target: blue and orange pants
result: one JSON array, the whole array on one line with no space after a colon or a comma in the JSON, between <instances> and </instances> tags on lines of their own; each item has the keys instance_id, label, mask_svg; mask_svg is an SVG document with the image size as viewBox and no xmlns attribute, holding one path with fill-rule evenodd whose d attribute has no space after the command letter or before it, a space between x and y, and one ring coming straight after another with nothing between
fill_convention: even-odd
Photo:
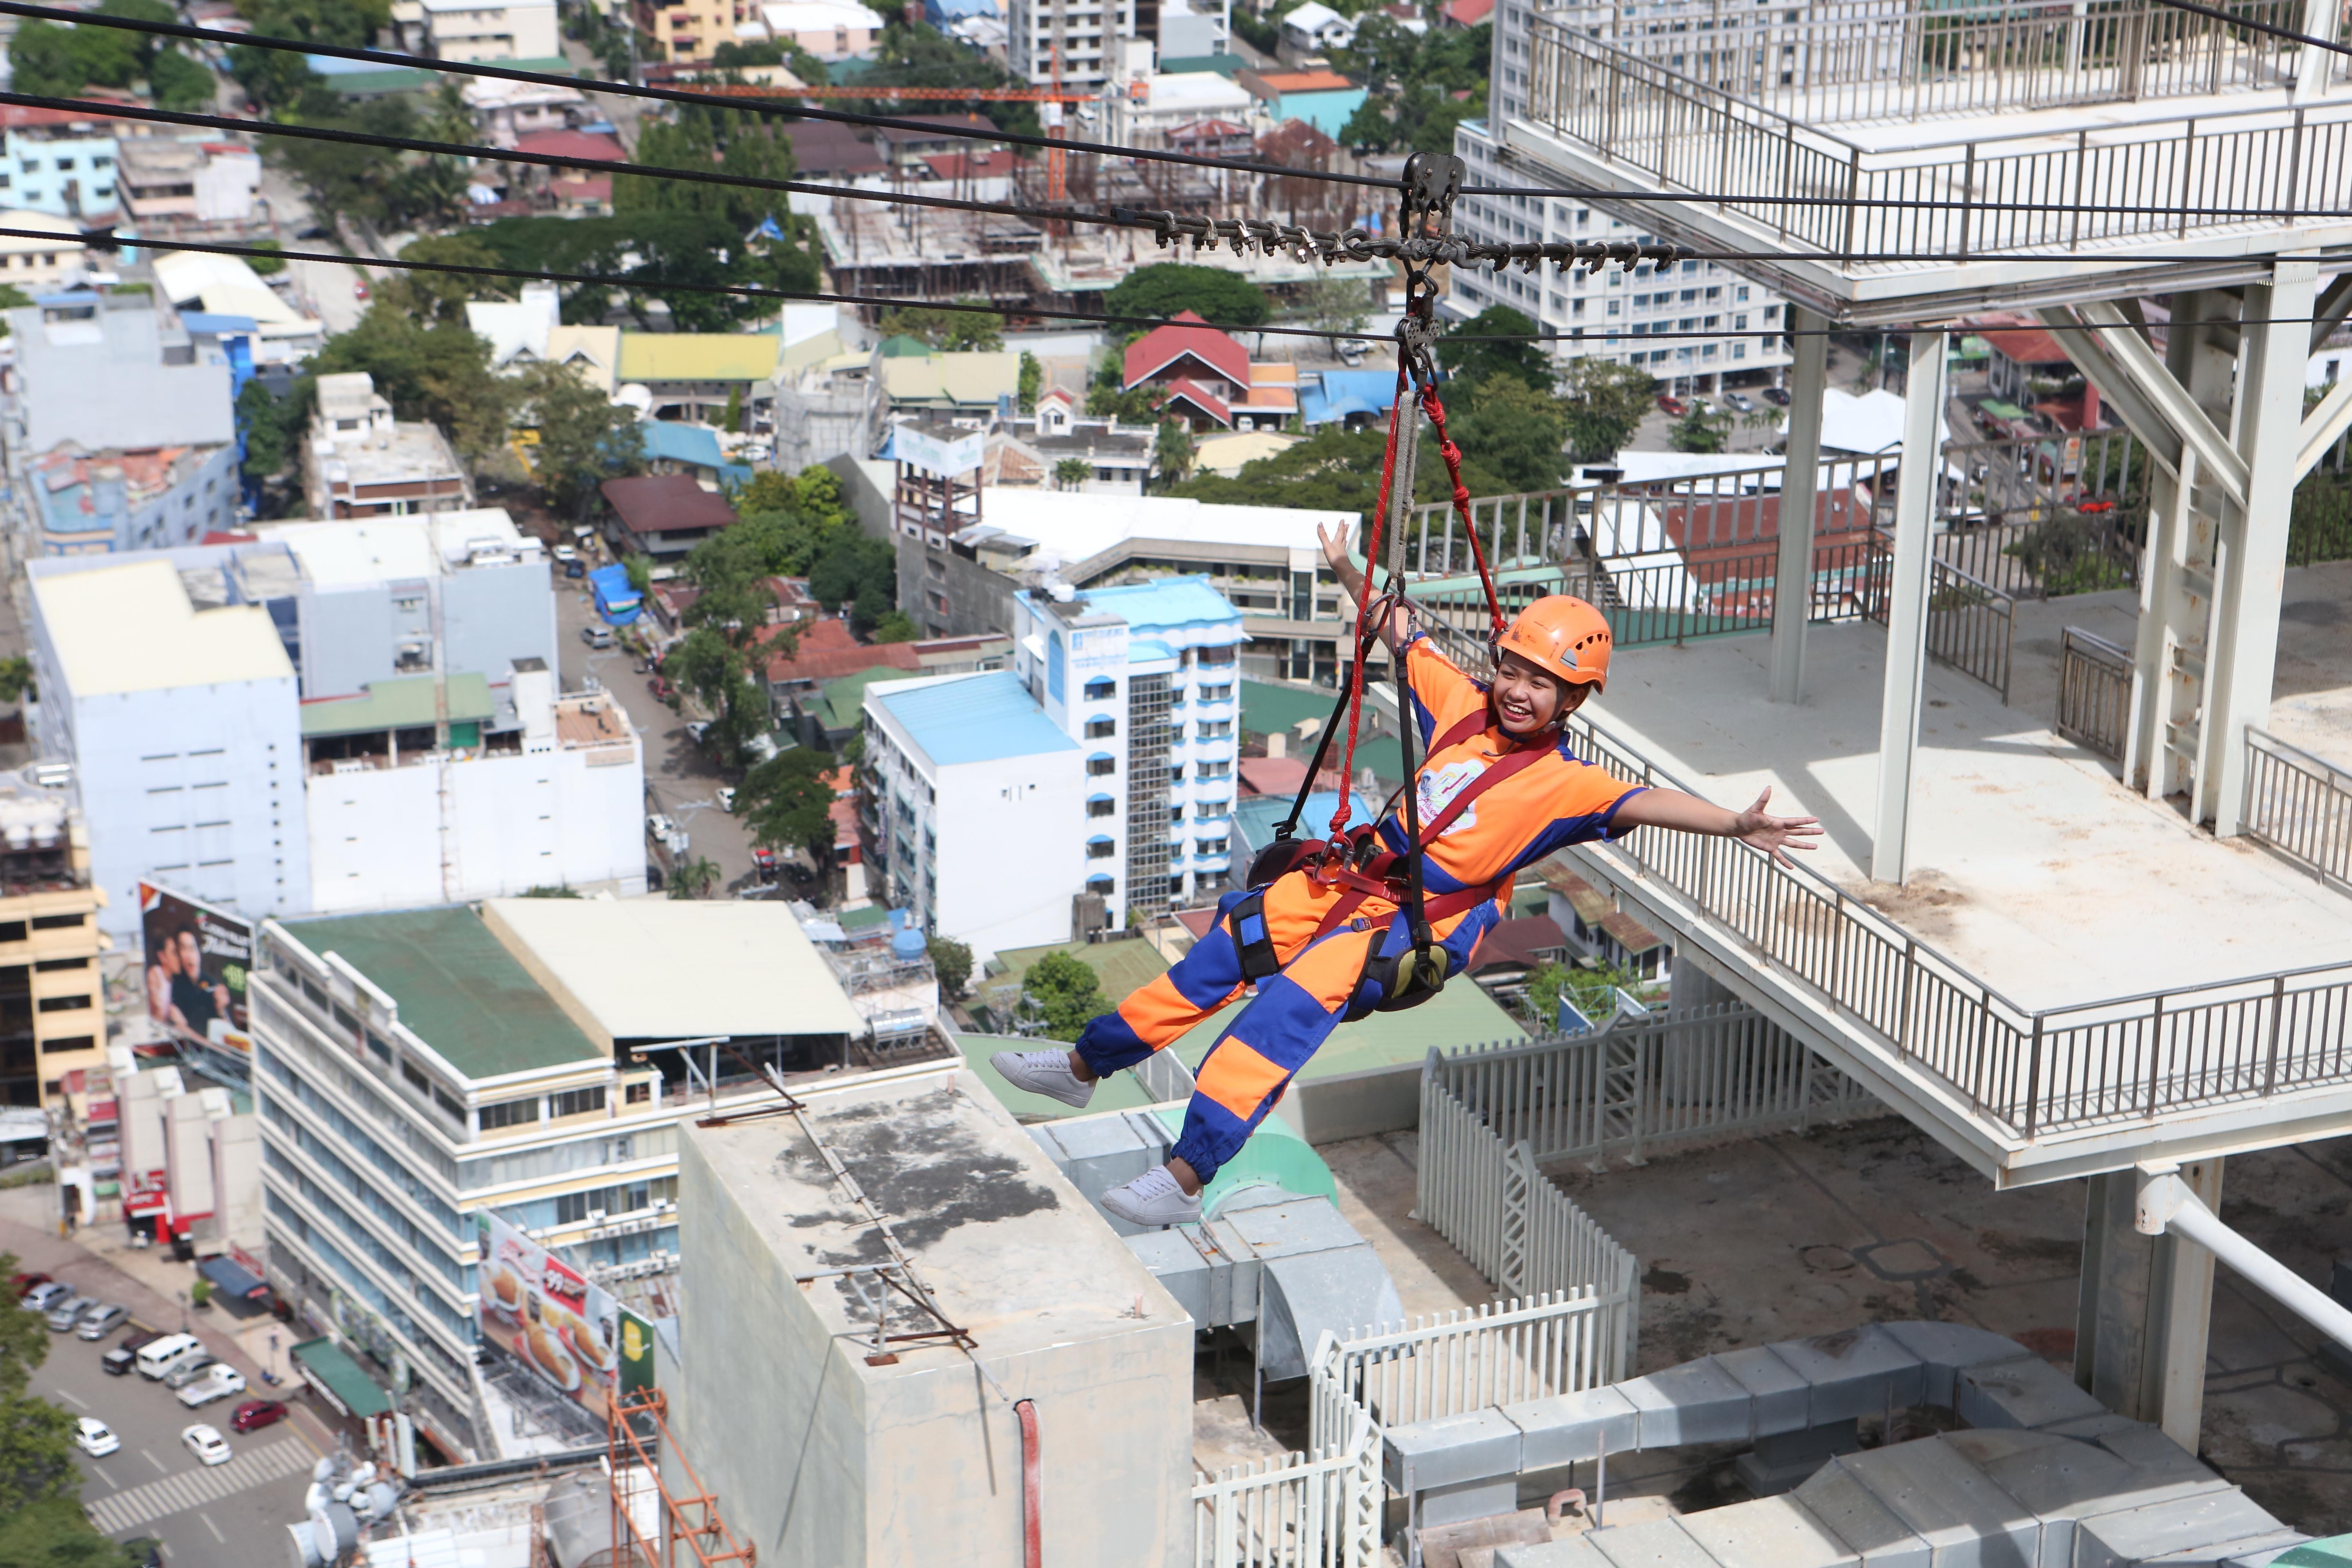
<instances>
[{"instance_id":1,"label":"blue and orange pants","mask_svg":"<svg viewBox=\"0 0 2352 1568\"><path fill-rule=\"evenodd\" d=\"M1384 955L1403 951L1410 938L1395 903L1376 897L1365 900L1349 921L1318 941L1313 935L1343 889L1293 872L1267 888L1264 914L1282 972L1259 983L1255 998L1233 1018L1202 1062L1181 1135L1171 1152L1206 1183L1241 1147L1343 1016L1376 942ZM1243 891L1220 900L1217 923L1170 970L1130 994L1114 1013L1096 1017L1084 1029L1075 1047L1094 1072L1102 1077L1133 1065L1171 1043L1244 991L1241 958L1225 917ZM1442 942L1469 915L1436 921L1433 931Z\"/></svg>"}]
</instances>

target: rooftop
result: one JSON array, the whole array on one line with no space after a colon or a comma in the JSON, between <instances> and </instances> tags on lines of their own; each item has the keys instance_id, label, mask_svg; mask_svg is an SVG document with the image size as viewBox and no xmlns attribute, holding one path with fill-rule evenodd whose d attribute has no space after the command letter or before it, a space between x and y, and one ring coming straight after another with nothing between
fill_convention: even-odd
<instances>
[{"instance_id":1,"label":"rooftop","mask_svg":"<svg viewBox=\"0 0 2352 1568\"><path fill-rule=\"evenodd\" d=\"M478 1080L593 1060L605 1054L505 946L471 908L457 907L281 922L288 933L315 954L336 953L394 1001L401 1023L468 1079Z\"/></svg>"},{"instance_id":2,"label":"rooftop","mask_svg":"<svg viewBox=\"0 0 2352 1568\"><path fill-rule=\"evenodd\" d=\"M1118 616L1136 630L1146 630L1202 625L1228 626L1238 634L1242 618L1240 611L1202 575L1165 577L1143 584L1087 589L1083 597L1093 609Z\"/></svg>"},{"instance_id":3,"label":"rooftop","mask_svg":"<svg viewBox=\"0 0 2352 1568\"><path fill-rule=\"evenodd\" d=\"M541 554L541 542L519 529L504 508L479 508L411 516L259 524L253 531L257 539L285 545L311 587L323 593L375 586L388 581L429 577L474 564L506 564Z\"/></svg>"},{"instance_id":4,"label":"rooftop","mask_svg":"<svg viewBox=\"0 0 2352 1568\"><path fill-rule=\"evenodd\" d=\"M1124 384L1129 389L1161 374L1189 356L1236 385L1247 386L1251 381L1249 353L1241 343L1223 331L1208 325L1203 318L1190 310L1180 312L1170 323L1155 329L1129 345L1123 358Z\"/></svg>"},{"instance_id":5,"label":"rooftop","mask_svg":"<svg viewBox=\"0 0 2352 1568\"><path fill-rule=\"evenodd\" d=\"M909 740L937 767L1079 750L1076 742L1046 718L1020 679L1008 669L899 682L877 682L866 690L868 706L879 705L906 731Z\"/></svg>"},{"instance_id":6,"label":"rooftop","mask_svg":"<svg viewBox=\"0 0 2352 1568\"><path fill-rule=\"evenodd\" d=\"M654 333L622 331L618 378L624 382L727 381L760 382L769 379L776 370L782 341L778 333Z\"/></svg>"},{"instance_id":7,"label":"rooftop","mask_svg":"<svg viewBox=\"0 0 2352 1568\"><path fill-rule=\"evenodd\" d=\"M152 557L89 570L44 574L36 562L30 574L36 613L61 665L60 672L73 699L202 685L293 679L296 676L268 611L257 605L196 610L175 567L169 559Z\"/></svg>"},{"instance_id":8,"label":"rooftop","mask_svg":"<svg viewBox=\"0 0 2352 1568\"><path fill-rule=\"evenodd\" d=\"M495 717L496 708L486 676L476 671L449 675L445 682L431 674L380 679L365 685L361 695L305 701L300 708L301 731L306 739L436 726L443 718L451 722L480 722Z\"/></svg>"},{"instance_id":9,"label":"rooftop","mask_svg":"<svg viewBox=\"0 0 2352 1568\"><path fill-rule=\"evenodd\" d=\"M786 902L732 900L500 899L484 902L482 919L604 1047L614 1041L863 1033L866 1026Z\"/></svg>"},{"instance_id":10,"label":"rooftop","mask_svg":"<svg viewBox=\"0 0 2352 1568\"><path fill-rule=\"evenodd\" d=\"M729 527L737 516L723 496L701 489L690 475L675 474L608 479L599 489L625 524L634 532L641 534Z\"/></svg>"},{"instance_id":11,"label":"rooftop","mask_svg":"<svg viewBox=\"0 0 2352 1568\"><path fill-rule=\"evenodd\" d=\"M1218 504L1175 497L1074 493L1019 487L989 487L982 496L982 514L988 527L1035 542L1038 550L1023 563L1044 568L1058 563L1078 564L1136 539L1260 549L1318 551L1317 527L1356 523L1356 512Z\"/></svg>"},{"instance_id":12,"label":"rooftop","mask_svg":"<svg viewBox=\"0 0 2352 1568\"><path fill-rule=\"evenodd\" d=\"M388 433L338 440L318 458L320 475L329 487L362 487L433 479L463 485L463 469L446 437L431 422L394 423Z\"/></svg>"}]
</instances>

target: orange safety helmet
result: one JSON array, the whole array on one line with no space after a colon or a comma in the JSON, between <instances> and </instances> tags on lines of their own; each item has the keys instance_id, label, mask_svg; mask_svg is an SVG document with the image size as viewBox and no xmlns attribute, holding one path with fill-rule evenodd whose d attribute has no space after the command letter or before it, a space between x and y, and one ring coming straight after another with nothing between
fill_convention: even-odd
<instances>
[{"instance_id":1,"label":"orange safety helmet","mask_svg":"<svg viewBox=\"0 0 2352 1568\"><path fill-rule=\"evenodd\" d=\"M1567 595L1546 595L1525 607L1497 641L1497 652L1513 651L1571 684L1590 685L1597 692L1605 689L1612 639L1609 622L1599 609L1582 599Z\"/></svg>"}]
</instances>

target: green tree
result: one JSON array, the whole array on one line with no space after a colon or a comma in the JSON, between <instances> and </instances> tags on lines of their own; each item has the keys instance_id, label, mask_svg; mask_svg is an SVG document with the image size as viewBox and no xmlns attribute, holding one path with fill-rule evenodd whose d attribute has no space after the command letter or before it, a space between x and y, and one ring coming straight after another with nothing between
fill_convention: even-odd
<instances>
[{"instance_id":1,"label":"green tree","mask_svg":"<svg viewBox=\"0 0 2352 1568\"><path fill-rule=\"evenodd\" d=\"M1190 309L1212 325L1245 330L1265 324L1272 313L1265 293L1245 279L1225 268L1168 261L1145 266L1129 274L1105 296L1105 311L1111 317L1152 318L1171 317Z\"/></svg>"},{"instance_id":2,"label":"green tree","mask_svg":"<svg viewBox=\"0 0 2352 1568\"><path fill-rule=\"evenodd\" d=\"M0 284L0 312L32 306L33 300L21 290L10 285ZM0 341L5 341L12 330L5 316L0 314Z\"/></svg>"},{"instance_id":3,"label":"green tree","mask_svg":"<svg viewBox=\"0 0 2352 1568\"><path fill-rule=\"evenodd\" d=\"M1166 419L1160 424L1154 444L1153 461L1164 484L1180 483L1188 476L1196 458L1196 450L1190 425L1179 419Z\"/></svg>"},{"instance_id":4,"label":"green tree","mask_svg":"<svg viewBox=\"0 0 2352 1568\"><path fill-rule=\"evenodd\" d=\"M1563 401L1509 374L1496 373L1469 386L1466 408L1449 409L1449 429L1463 455L1463 479L1474 495L1507 494L1551 489L1567 478L1570 463L1563 449L1570 437L1569 408ZM1423 461L1433 460L1436 454L1424 452ZM1442 458L1433 463L1443 475Z\"/></svg>"},{"instance_id":5,"label":"green tree","mask_svg":"<svg viewBox=\"0 0 2352 1568\"><path fill-rule=\"evenodd\" d=\"M780 853L796 849L805 852L817 868L829 868L833 863L835 831L831 814L835 795L827 776L838 764L831 753L796 746L749 770L739 791L736 811L746 819L757 846Z\"/></svg>"},{"instance_id":6,"label":"green tree","mask_svg":"<svg viewBox=\"0 0 2352 1568\"><path fill-rule=\"evenodd\" d=\"M258 379L248 381L236 398L236 417L246 440L246 456L240 470L252 479L266 480L284 473L295 461L315 391L315 382L306 374L281 398Z\"/></svg>"},{"instance_id":7,"label":"green tree","mask_svg":"<svg viewBox=\"0 0 2352 1568\"><path fill-rule=\"evenodd\" d=\"M1093 474L1092 465L1083 458L1072 458L1059 460L1054 466L1052 475L1056 489L1071 490L1081 488Z\"/></svg>"},{"instance_id":8,"label":"green tree","mask_svg":"<svg viewBox=\"0 0 2352 1568\"><path fill-rule=\"evenodd\" d=\"M29 695L37 698L29 658L24 654L0 658L0 702L13 703Z\"/></svg>"},{"instance_id":9,"label":"green tree","mask_svg":"<svg viewBox=\"0 0 2352 1568\"><path fill-rule=\"evenodd\" d=\"M78 1497L81 1479L72 1458L73 1416L27 1392L31 1372L46 1361L50 1336L37 1314L17 1310L0 1310L0 1520L32 1504L53 1499L69 1501ZM0 1255L0 1279L16 1272L18 1259L12 1254Z\"/></svg>"},{"instance_id":10,"label":"green tree","mask_svg":"<svg viewBox=\"0 0 2352 1568\"><path fill-rule=\"evenodd\" d=\"M377 300L351 330L332 336L309 363L312 374L362 371L371 374L376 392L391 402L399 418L433 421L446 429L461 457L476 462L504 442L517 395L517 383L494 375L488 365L490 345L460 323L425 324L385 300Z\"/></svg>"},{"instance_id":11,"label":"green tree","mask_svg":"<svg viewBox=\"0 0 2352 1568\"><path fill-rule=\"evenodd\" d=\"M1019 360L1018 403L1020 411L1024 414L1034 414L1045 384L1045 372L1042 363L1033 354L1024 350Z\"/></svg>"},{"instance_id":12,"label":"green tree","mask_svg":"<svg viewBox=\"0 0 2352 1568\"><path fill-rule=\"evenodd\" d=\"M150 91L157 106L167 110L184 112L205 110L214 103L219 83L210 68L175 49L168 48L157 52L147 70Z\"/></svg>"},{"instance_id":13,"label":"green tree","mask_svg":"<svg viewBox=\"0 0 2352 1568\"><path fill-rule=\"evenodd\" d=\"M1657 382L1642 370L1596 357L1569 360L1559 376L1560 390L1566 402L1570 455L1576 462L1601 462L1614 456L1632 436L1656 395Z\"/></svg>"},{"instance_id":14,"label":"green tree","mask_svg":"<svg viewBox=\"0 0 2352 1568\"><path fill-rule=\"evenodd\" d=\"M1554 365L1538 342L1537 322L1510 307L1491 306L1475 317L1449 327L1440 339L1439 354L1452 384L1474 384L1501 371L1528 385L1546 389L1553 384ZM1472 342L1476 339L1507 339L1504 342Z\"/></svg>"},{"instance_id":15,"label":"green tree","mask_svg":"<svg viewBox=\"0 0 2352 1568\"><path fill-rule=\"evenodd\" d=\"M835 535L809 572L810 591L829 612L849 605L853 629L863 634L870 631L897 606L895 552L889 542L854 531Z\"/></svg>"},{"instance_id":16,"label":"green tree","mask_svg":"<svg viewBox=\"0 0 2352 1568\"><path fill-rule=\"evenodd\" d=\"M785 63L782 47L774 41L762 39L746 43L730 40L719 43L712 52L711 64L721 70L781 66Z\"/></svg>"},{"instance_id":17,"label":"green tree","mask_svg":"<svg viewBox=\"0 0 2352 1568\"><path fill-rule=\"evenodd\" d=\"M967 992L973 965L973 954L969 945L934 933L929 937L926 944L941 995L950 1000L961 997Z\"/></svg>"},{"instance_id":18,"label":"green tree","mask_svg":"<svg viewBox=\"0 0 2352 1568\"><path fill-rule=\"evenodd\" d=\"M1334 64L1370 88L1366 100L1342 128L1339 139L1343 144L1374 149L1451 153L1456 125L1484 113L1491 37L1486 24L1472 29L1430 28L1417 36L1384 15L1364 16L1349 49L1335 52Z\"/></svg>"},{"instance_id":19,"label":"green tree","mask_svg":"<svg viewBox=\"0 0 2352 1568\"><path fill-rule=\"evenodd\" d=\"M631 588L641 595L649 589L653 563L649 556L643 554L633 554L623 563Z\"/></svg>"},{"instance_id":20,"label":"green tree","mask_svg":"<svg viewBox=\"0 0 2352 1568\"><path fill-rule=\"evenodd\" d=\"M1668 432L1669 442L1675 451L1693 454L1714 454L1723 451L1729 419L1726 416L1707 413L1698 402L1693 400L1685 414Z\"/></svg>"},{"instance_id":21,"label":"green tree","mask_svg":"<svg viewBox=\"0 0 2352 1568\"><path fill-rule=\"evenodd\" d=\"M78 95L92 83L122 88L136 79L142 68L141 52L134 35L97 27L85 28L33 19L20 23L8 47L13 88L19 92L41 96L70 97Z\"/></svg>"},{"instance_id":22,"label":"green tree","mask_svg":"<svg viewBox=\"0 0 2352 1568\"><path fill-rule=\"evenodd\" d=\"M674 900L694 900L706 897L720 879L720 868L706 857L698 855L672 869L667 884L667 896Z\"/></svg>"},{"instance_id":23,"label":"green tree","mask_svg":"<svg viewBox=\"0 0 2352 1568\"><path fill-rule=\"evenodd\" d=\"M894 14L877 44L873 64L856 77L858 86L1000 89L1027 87L993 61L926 24L907 25ZM1041 134L1042 129L1034 103L990 100L975 105L1000 130L1027 135ZM887 115L904 114L907 105L898 99L841 100L834 106ZM824 80L822 72L803 79L813 83ZM796 74L801 74L798 56L793 65Z\"/></svg>"},{"instance_id":24,"label":"green tree","mask_svg":"<svg viewBox=\"0 0 2352 1568\"><path fill-rule=\"evenodd\" d=\"M238 0L238 11L250 23L254 36L351 47L368 47L377 30L390 23L390 0ZM286 51L236 46L230 49L230 72L257 104L273 112L299 102L315 79L304 57Z\"/></svg>"},{"instance_id":25,"label":"green tree","mask_svg":"<svg viewBox=\"0 0 2352 1568\"><path fill-rule=\"evenodd\" d=\"M830 531L853 526L856 519L847 506L839 477L823 465L811 465L793 476L772 470L760 472L736 493L735 503L740 513L780 511L792 513L811 529ZM805 574L814 557L792 565L778 564L777 570L794 575Z\"/></svg>"},{"instance_id":26,"label":"green tree","mask_svg":"<svg viewBox=\"0 0 2352 1568\"><path fill-rule=\"evenodd\" d=\"M34 1503L0 1517L0 1568L141 1568L146 1560L143 1548L135 1549L99 1534L80 1502L59 1497Z\"/></svg>"},{"instance_id":27,"label":"green tree","mask_svg":"<svg viewBox=\"0 0 2352 1568\"><path fill-rule=\"evenodd\" d=\"M940 309L918 305L890 308L881 314L877 329L885 335L904 335L919 339L937 350L947 352L968 351L1002 351L1004 319L1001 314ZM955 304L983 305L987 301L967 296L957 299Z\"/></svg>"},{"instance_id":28,"label":"green tree","mask_svg":"<svg viewBox=\"0 0 2352 1568\"><path fill-rule=\"evenodd\" d=\"M1137 424L1152 423L1165 395L1161 387L1146 382L1129 390L1124 386L1124 361L1127 349L1144 333L1139 329L1112 342L1096 366L1088 387L1086 413L1096 417L1115 417Z\"/></svg>"},{"instance_id":29,"label":"green tree","mask_svg":"<svg viewBox=\"0 0 2352 1568\"><path fill-rule=\"evenodd\" d=\"M1046 953L1029 967L1023 978L1019 1012L1023 1016L1041 1021L1045 1037L1074 1042L1088 1020L1115 1009L1115 1005L1101 994L1098 974L1083 960L1059 951Z\"/></svg>"},{"instance_id":30,"label":"green tree","mask_svg":"<svg viewBox=\"0 0 2352 1568\"><path fill-rule=\"evenodd\" d=\"M404 271L381 283L382 300L428 324L467 324L465 303L478 299L514 299L519 286L511 279L427 271ZM415 262L496 268L503 266L499 255L471 234L425 237L407 243L398 253L401 259Z\"/></svg>"},{"instance_id":31,"label":"green tree","mask_svg":"<svg viewBox=\"0 0 2352 1568\"><path fill-rule=\"evenodd\" d=\"M410 195L402 183L411 163L408 155L387 153L373 146L268 137L264 154L289 172L310 190L315 211L348 215L373 222L388 222ZM289 123L387 137L414 137L418 131L416 117L407 98L393 96L354 103L313 77L290 100L272 106L276 118ZM274 60L301 58L256 50Z\"/></svg>"},{"instance_id":32,"label":"green tree","mask_svg":"<svg viewBox=\"0 0 2352 1568\"><path fill-rule=\"evenodd\" d=\"M1370 291L1362 279L1318 276L1296 290L1293 315L1319 331L1350 334L1362 330L1371 301Z\"/></svg>"},{"instance_id":33,"label":"green tree","mask_svg":"<svg viewBox=\"0 0 2352 1568\"><path fill-rule=\"evenodd\" d=\"M708 624L692 627L663 660L663 671L678 688L693 696L706 712L712 714L708 740L717 757L730 759L738 755L751 737L769 728L770 717L764 684L751 679L745 649L722 630Z\"/></svg>"},{"instance_id":34,"label":"green tree","mask_svg":"<svg viewBox=\"0 0 2352 1568\"><path fill-rule=\"evenodd\" d=\"M578 521L585 521L604 479L642 474L646 467L642 433L634 410L611 403L601 390L585 383L570 366L544 363L529 367L516 379L519 421L538 430L539 440L534 458L535 476L553 510Z\"/></svg>"},{"instance_id":35,"label":"green tree","mask_svg":"<svg viewBox=\"0 0 2352 1568\"><path fill-rule=\"evenodd\" d=\"M876 645L898 644L919 640L920 630L913 620L902 611L893 609L881 616L874 626L870 639Z\"/></svg>"},{"instance_id":36,"label":"green tree","mask_svg":"<svg viewBox=\"0 0 2352 1568\"><path fill-rule=\"evenodd\" d=\"M246 262L257 276L268 277L283 272L288 264L280 255L246 256ZM278 241L264 238L250 242L255 249L269 252L282 252L283 247Z\"/></svg>"}]
</instances>

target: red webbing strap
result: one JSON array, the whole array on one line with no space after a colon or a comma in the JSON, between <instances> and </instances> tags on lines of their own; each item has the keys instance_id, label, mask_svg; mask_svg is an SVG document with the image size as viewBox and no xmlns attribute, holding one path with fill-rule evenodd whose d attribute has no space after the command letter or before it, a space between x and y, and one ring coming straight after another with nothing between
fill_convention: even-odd
<instances>
[{"instance_id":1,"label":"red webbing strap","mask_svg":"<svg viewBox=\"0 0 2352 1568\"><path fill-rule=\"evenodd\" d=\"M1499 636L1507 625L1499 607L1496 590L1475 524L1469 509L1469 494L1461 478L1461 452L1446 433L1444 413L1433 384L1422 390L1421 407L1433 423L1451 484L1453 506L1467 531L1485 595L1494 633Z\"/></svg>"},{"instance_id":2,"label":"red webbing strap","mask_svg":"<svg viewBox=\"0 0 2352 1568\"><path fill-rule=\"evenodd\" d=\"M1364 589L1358 605L1354 642L1358 654L1351 673L1348 738L1342 762L1337 805L1328 831L1335 839L1345 831L1350 813L1350 783L1359 734L1365 669L1365 631L1372 600L1371 577L1377 566L1382 526L1389 506L1409 381L1405 369L1401 362L1388 434L1377 503L1366 543Z\"/></svg>"}]
</instances>

